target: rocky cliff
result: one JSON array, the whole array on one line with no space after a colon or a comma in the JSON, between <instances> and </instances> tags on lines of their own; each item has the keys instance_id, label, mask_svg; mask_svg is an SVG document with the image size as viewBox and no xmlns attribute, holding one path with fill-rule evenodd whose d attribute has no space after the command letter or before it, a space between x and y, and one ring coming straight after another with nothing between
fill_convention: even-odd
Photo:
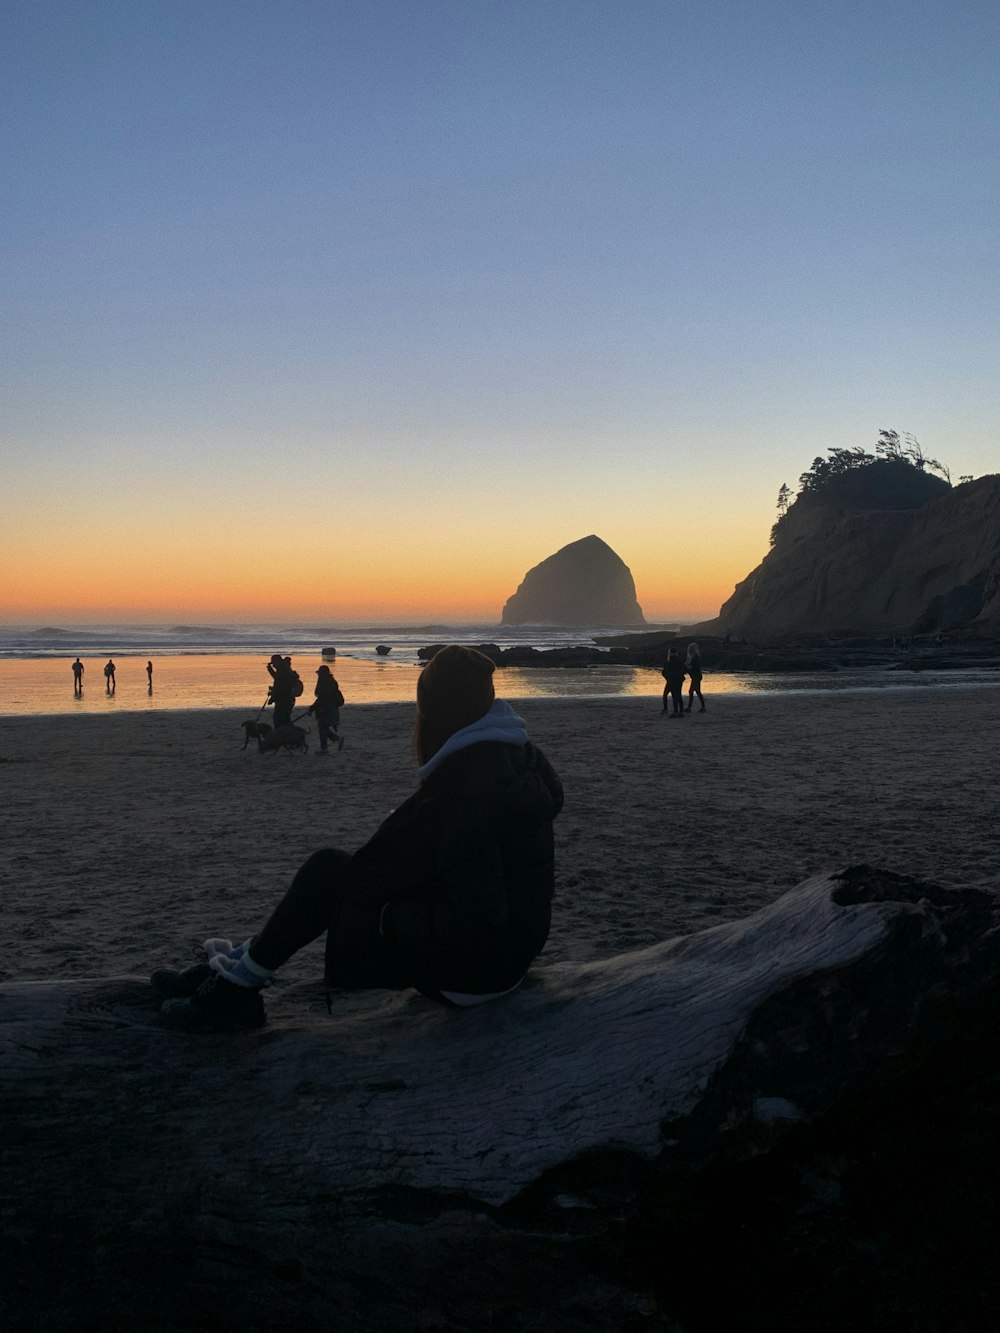
<instances>
[{"instance_id":1,"label":"rocky cliff","mask_svg":"<svg viewBox=\"0 0 1000 1333\"><path fill-rule=\"evenodd\" d=\"M1000 475L992 474L950 489L940 498L917 509L875 510L795 503L777 528L775 545L759 566L738 586L715 619L690 630L759 640L806 633L909 634L961 628L990 635L1000 634Z\"/></svg>"},{"instance_id":2,"label":"rocky cliff","mask_svg":"<svg viewBox=\"0 0 1000 1333\"><path fill-rule=\"evenodd\" d=\"M646 625L645 618L637 600L635 586L630 570L613 550L597 536L590 535L564 547L528 571L515 593L505 602L501 622L506 625L536 624L541 625L623 627Z\"/></svg>"}]
</instances>

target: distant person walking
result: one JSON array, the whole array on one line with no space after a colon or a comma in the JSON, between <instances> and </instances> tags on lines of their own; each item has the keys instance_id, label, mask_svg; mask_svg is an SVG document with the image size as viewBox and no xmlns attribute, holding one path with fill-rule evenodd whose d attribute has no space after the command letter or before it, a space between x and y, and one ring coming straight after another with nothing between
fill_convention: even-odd
<instances>
[{"instance_id":1,"label":"distant person walking","mask_svg":"<svg viewBox=\"0 0 1000 1333\"><path fill-rule=\"evenodd\" d=\"M697 696L700 706L698 712L705 712L706 709L701 689L701 684L703 673L699 647L693 642L688 646L685 664L689 680L688 700L686 712L692 712L693 698Z\"/></svg>"},{"instance_id":2,"label":"distant person walking","mask_svg":"<svg viewBox=\"0 0 1000 1333\"><path fill-rule=\"evenodd\" d=\"M344 697L328 666L322 664L317 671L317 681L315 689L315 699L307 711L316 716L321 754L328 754L328 743L332 740L336 744L338 751L343 748L344 738L338 735L340 709L344 702Z\"/></svg>"},{"instance_id":3,"label":"distant person walking","mask_svg":"<svg viewBox=\"0 0 1000 1333\"><path fill-rule=\"evenodd\" d=\"M115 676L116 668L113 661L110 657L104 668L104 675L106 682L106 691L109 695L115 693L116 685L116 680Z\"/></svg>"},{"instance_id":4,"label":"distant person walking","mask_svg":"<svg viewBox=\"0 0 1000 1333\"><path fill-rule=\"evenodd\" d=\"M82 690L83 678L85 667L78 656L72 664L72 671L74 682L74 695L82 695Z\"/></svg>"},{"instance_id":5,"label":"distant person walking","mask_svg":"<svg viewBox=\"0 0 1000 1333\"><path fill-rule=\"evenodd\" d=\"M148 694L151 695L153 691L153 665L151 660L147 661L146 671L148 682Z\"/></svg>"},{"instance_id":6,"label":"distant person walking","mask_svg":"<svg viewBox=\"0 0 1000 1333\"><path fill-rule=\"evenodd\" d=\"M667 683L663 693L663 713L668 713L668 701L672 706L671 717L684 717L683 684L686 674L684 664L677 649L672 646L668 652L666 663L660 672Z\"/></svg>"}]
</instances>

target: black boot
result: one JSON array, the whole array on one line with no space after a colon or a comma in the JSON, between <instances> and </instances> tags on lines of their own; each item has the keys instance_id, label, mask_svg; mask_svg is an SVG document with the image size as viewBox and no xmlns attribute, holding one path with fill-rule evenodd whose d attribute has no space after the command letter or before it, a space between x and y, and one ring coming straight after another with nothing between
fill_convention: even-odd
<instances>
[{"instance_id":1,"label":"black boot","mask_svg":"<svg viewBox=\"0 0 1000 1333\"><path fill-rule=\"evenodd\" d=\"M201 985L213 975L211 968L205 963L196 963L183 970L158 969L150 975L150 984L155 994L160 1001L176 998L184 998L193 996Z\"/></svg>"},{"instance_id":2,"label":"black boot","mask_svg":"<svg viewBox=\"0 0 1000 1333\"><path fill-rule=\"evenodd\" d=\"M218 1032L260 1028L266 1024L266 1013L259 988L251 988L238 985L213 972L191 997L168 999L160 1009L161 1017L168 1026L191 1032Z\"/></svg>"}]
</instances>

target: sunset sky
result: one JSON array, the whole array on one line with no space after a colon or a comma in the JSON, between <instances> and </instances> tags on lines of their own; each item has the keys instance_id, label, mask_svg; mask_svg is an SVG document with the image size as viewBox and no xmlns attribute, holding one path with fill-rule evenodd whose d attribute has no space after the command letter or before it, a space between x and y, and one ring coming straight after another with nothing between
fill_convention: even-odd
<instances>
[{"instance_id":1,"label":"sunset sky","mask_svg":"<svg viewBox=\"0 0 1000 1333\"><path fill-rule=\"evenodd\" d=\"M596 532L629 564L649 620L710 616L765 553L777 494L831 446L873 448L880 427L909 431L957 476L998 471L998 7L992 1L600 0L9 0L0 19L3 209L2 495L0 616L15 623L119 619L495 620L527 569L569 542Z\"/></svg>"}]
</instances>

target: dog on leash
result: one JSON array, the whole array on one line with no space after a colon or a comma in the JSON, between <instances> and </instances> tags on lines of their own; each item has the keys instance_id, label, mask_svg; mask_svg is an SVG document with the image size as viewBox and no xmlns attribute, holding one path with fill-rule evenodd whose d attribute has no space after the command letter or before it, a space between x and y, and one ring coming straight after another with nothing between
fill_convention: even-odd
<instances>
[{"instance_id":1,"label":"dog on leash","mask_svg":"<svg viewBox=\"0 0 1000 1333\"><path fill-rule=\"evenodd\" d=\"M275 752L281 749L296 750L305 754L308 750L308 745L306 741L307 730L294 725L285 725L272 730L268 728L270 734L258 737L258 753Z\"/></svg>"},{"instance_id":2,"label":"dog on leash","mask_svg":"<svg viewBox=\"0 0 1000 1333\"><path fill-rule=\"evenodd\" d=\"M246 749L251 739L259 739L270 735L273 729L270 724L253 720L249 720L241 724L245 734L245 738L242 750Z\"/></svg>"}]
</instances>

